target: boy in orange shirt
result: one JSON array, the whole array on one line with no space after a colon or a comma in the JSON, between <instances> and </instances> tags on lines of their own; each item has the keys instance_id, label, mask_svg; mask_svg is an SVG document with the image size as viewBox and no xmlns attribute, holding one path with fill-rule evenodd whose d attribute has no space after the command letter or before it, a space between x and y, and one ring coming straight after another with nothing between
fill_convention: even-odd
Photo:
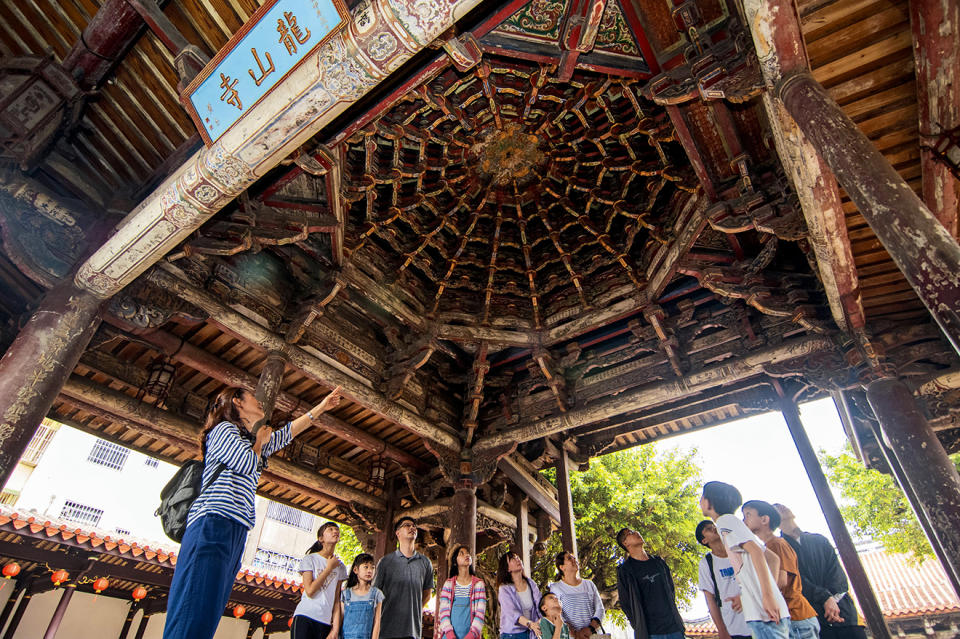
<instances>
[{"instance_id":1,"label":"boy in orange shirt","mask_svg":"<svg viewBox=\"0 0 960 639\"><path fill-rule=\"evenodd\" d=\"M767 549L776 554L781 561L775 580L787 604L791 617L790 632L791 639L819 639L820 628L816 611L804 597L802 593L802 581L799 573L797 555L791 546L784 540L773 533L780 526L781 516L770 503L759 500L752 500L744 503L742 509L744 524L763 541Z\"/></svg>"}]
</instances>

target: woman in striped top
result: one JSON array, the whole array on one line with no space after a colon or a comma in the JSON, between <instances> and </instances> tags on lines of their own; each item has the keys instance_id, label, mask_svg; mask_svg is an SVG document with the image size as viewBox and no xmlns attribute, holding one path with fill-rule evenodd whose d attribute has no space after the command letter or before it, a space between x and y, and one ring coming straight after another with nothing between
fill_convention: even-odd
<instances>
[{"instance_id":1,"label":"woman in striped top","mask_svg":"<svg viewBox=\"0 0 960 639\"><path fill-rule=\"evenodd\" d=\"M595 584L590 579L582 579L579 575L579 564L574 554L562 550L555 558L558 581L550 584L548 590L556 595L562 604L563 617L573 632L573 639L587 639L600 629L604 611L603 604Z\"/></svg>"},{"instance_id":2,"label":"woman in striped top","mask_svg":"<svg viewBox=\"0 0 960 639\"><path fill-rule=\"evenodd\" d=\"M444 639L481 639L486 609L486 591L484 581L476 576L473 558L468 547L460 545L456 548L452 556L453 561L450 572L450 577L444 584L440 592L438 615L438 625L440 636Z\"/></svg>"},{"instance_id":3,"label":"woman in striped top","mask_svg":"<svg viewBox=\"0 0 960 639\"><path fill-rule=\"evenodd\" d=\"M239 388L227 388L220 393L207 414L200 441L205 466L202 476L203 490L191 507L169 594L164 639L213 639L238 571L247 534L254 524L254 497L260 475L269 456L287 445L322 413L339 405L341 388L337 387L316 406L276 431L265 425L251 432L264 415L261 405L252 392Z\"/></svg>"}]
</instances>

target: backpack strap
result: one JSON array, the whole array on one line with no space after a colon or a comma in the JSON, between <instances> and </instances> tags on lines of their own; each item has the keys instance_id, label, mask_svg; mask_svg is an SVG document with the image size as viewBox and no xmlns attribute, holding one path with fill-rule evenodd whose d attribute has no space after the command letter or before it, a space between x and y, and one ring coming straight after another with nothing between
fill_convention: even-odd
<instances>
[{"instance_id":1,"label":"backpack strap","mask_svg":"<svg viewBox=\"0 0 960 639\"><path fill-rule=\"evenodd\" d=\"M198 497L206 490L215 483L224 469L226 465L221 463L215 471L208 483L202 485L200 491L197 496Z\"/></svg>"},{"instance_id":2,"label":"backpack strap","mask_svg":"<svg viewBox=\"0 0 960 639\"><path fill-rule=\"evenodd\" d=\"M714 598L718 607L722 607L722 601L720 595L717 581L714 570L714 564L713 560L714 558L711 552L708 552L705 557L714 589Z\"/></svg>"}]
</instances>

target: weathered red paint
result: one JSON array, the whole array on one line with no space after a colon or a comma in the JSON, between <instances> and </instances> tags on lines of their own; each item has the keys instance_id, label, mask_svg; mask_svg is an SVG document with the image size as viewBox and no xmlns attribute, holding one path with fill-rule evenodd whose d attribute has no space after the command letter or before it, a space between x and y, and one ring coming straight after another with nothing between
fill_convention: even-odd
<instances>
[{"instance_id":1,"label":"weathered red paint","mask_svg":"<svg viewBox=\"0 0 960 639\"><path fill-rule=\"evenodd\" d=\"M960 529L955 523L960 520L960 475L921 411L909 388L897 377L881 377L870 382L866 386L868 400L892 452L917 498L910 503L914 510L923 510L942 546L947 571L957 575L960 570Z\"/></svg>"},{"instance_id":2,"label":"weathered red paint","mask_svg":"<svg viewBox=\"0 0 960 639\"><path fill-rule=\"evenodd\" d=\"M950 171L930 150L941 132L960 126L960 39L957 34L960 27L960 4L954 0L909 0L917 85L917 101L919 121L923 200L952 236L957 238L960 181L956 180Z\"/></svg>"},{"instance_id":3,"label":"weathered red paint","mask_svg":"<svg viewBox=\"0 0 960 639\"><path fill-rule=\"evenodd\" d=\"M138 38L144 25L143 20L134 8L124 0L105 0L76 43L63 59L63 67L68 71L79 71L83 73L79 81L82 87L88 89L97 87L102 83L126 51Z\"/></svg>"},{"instance_id":4,"label":"weathered red paint","mask_svg":"<svg viewBox=\"0 0 960 639\"><path fill-rule=\"evenodd\" d=\"M955 350L960 351L960 247L908 185L813 77L805 73L798 73L777 84L777 94L801 130L833 172L902 273L923 302Z\"/></svg>"},{"instance_id":5,"label":"weathered red paint","mask_svg":"<svg viewBox=\"0 0 960 639\"><path fill-rule=\"evenodd\" d=\"M69 280L49 291L0 361L0 485L5 484L31 439L36 429L52 406L62 386L76 365L99 323L98 312L102 301L86 291L80 290Z\"/></svg>"}]
</instances>

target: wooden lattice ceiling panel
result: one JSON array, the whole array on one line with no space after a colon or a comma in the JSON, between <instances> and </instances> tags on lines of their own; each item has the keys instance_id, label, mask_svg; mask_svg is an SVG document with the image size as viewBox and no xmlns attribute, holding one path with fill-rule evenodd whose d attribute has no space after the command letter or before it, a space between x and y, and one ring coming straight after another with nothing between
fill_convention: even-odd
<instances>
[{"instance_id":1,"label":"wooden lattice ceiling panel","mask_svg":"<svg viewBox=\"0 0 960 639\"><path fill-rule=\"evenodd\" d=\"M674 199L694 182L680 170L682 154L664 112L640 98L631 82L578 73L570 83L561 83L537 65L491 58L464 75L452 69L418 88L346 143L343 196L350 202L345 243L352 262L389 284L398 283L434 318L460 323L540 328L593 307L598 296L618 287L643 288L648 246L663 243L659 225L670 222Z\"/></svg>"}]
</instances>

